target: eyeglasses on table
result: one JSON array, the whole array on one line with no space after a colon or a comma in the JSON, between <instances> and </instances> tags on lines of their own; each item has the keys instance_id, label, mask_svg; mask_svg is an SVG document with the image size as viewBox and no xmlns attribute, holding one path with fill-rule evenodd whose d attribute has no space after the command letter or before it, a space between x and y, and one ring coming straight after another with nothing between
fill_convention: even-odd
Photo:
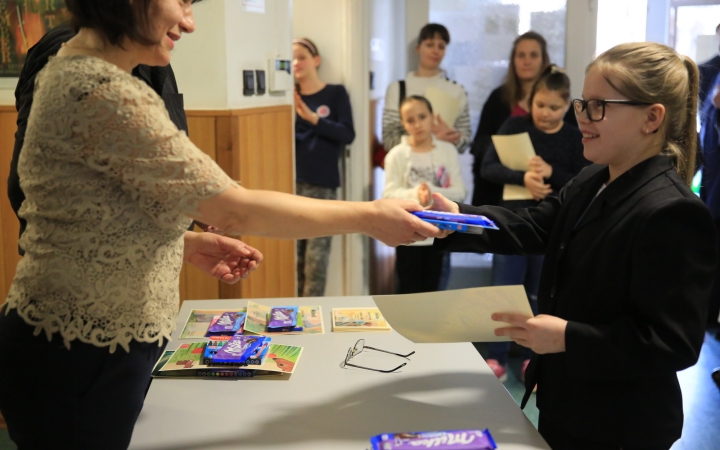
<instances>
[{"instance_id":1,"label":"eyeglasses on table","mask_svg":"<svg viewBox=\"0 0 720 450\"><path fill-rule=\"evenodd\" d=\"M340 364L340 368L352 367L384 373L392 373L404 367L407 363L404 363L390 370L383 370L352 364L348 361L353 357L358 355L366 349L386 353L408 359L408 358L416 352L414 351L407 354L402 354L388 351L365 345L365 339L359 339L354 346L349 349L345 358Z\"/></svg>"}]
</instances>

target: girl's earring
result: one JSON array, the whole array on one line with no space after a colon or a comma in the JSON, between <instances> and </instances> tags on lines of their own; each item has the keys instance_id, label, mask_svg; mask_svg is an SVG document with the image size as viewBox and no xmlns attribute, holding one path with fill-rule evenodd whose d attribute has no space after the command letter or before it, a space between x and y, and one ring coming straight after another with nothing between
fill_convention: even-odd
<instances>
[{"instance_id":1,"label":"girl's earring","mask_svg":"<svg viewBox=\"0 0 720 450\"><path fill-rule=\"evenodd\" d=\"M649 128L647 128L646 127L645 132L646 135L649 134Z\"/></svg>"}]
</instances>

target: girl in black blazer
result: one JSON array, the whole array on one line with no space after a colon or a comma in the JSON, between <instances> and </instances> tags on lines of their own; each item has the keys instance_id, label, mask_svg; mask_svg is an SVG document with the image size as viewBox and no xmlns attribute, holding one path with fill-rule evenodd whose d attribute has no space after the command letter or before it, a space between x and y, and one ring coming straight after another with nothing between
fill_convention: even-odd
<instances>
[{"instance_id":1,"label":"girl in black blazer","mask_svg":"<svg viewBox=\"0 0 720 450\"><path fill-rule=\"evenodd\" d=\"M695 364L702 345L708 304L717 260L714 225L709 211L688 187L694 173L698 74L695 63L666 46L651 42L618 45L599 56L587 69L582 99L572 101L583 136L584 156L595 164L586 168L555 197L548 197L536 207L511 211L499 207L458 205L434 194L434 209L486 215L501 228L478 235L456 233L434 242L439 250L546 255L538 296L540 314L534 317L495 313L493 319L506 324L495 332L537 352L527 371L524 404L537 383L537 404L540 411L539 430L553 449L668 449L681 435L683 419L682 398L675 372Z\"/></svg>"}]
</instances>

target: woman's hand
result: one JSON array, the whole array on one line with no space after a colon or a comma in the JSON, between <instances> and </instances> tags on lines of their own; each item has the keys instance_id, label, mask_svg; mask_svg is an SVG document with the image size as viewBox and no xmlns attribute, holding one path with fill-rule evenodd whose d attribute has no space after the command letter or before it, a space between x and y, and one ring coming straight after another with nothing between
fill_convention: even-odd
<instances>
[{"instance_id":1,"label":"woman's hand","mask_svg":"<svg viewBox=\"0 0 720 450\"><path fill-rule=\"evenodd\" d=\"M413 215L407 212L421 211L422 207L416 201L393 199L383 199L374 201L368 204L371 209L370 216L363 215L364 230L362 232L390 246L407 245L415 242L424 240L429 237L446 237L445 232Z\"/></svg>"},{"instance_id":2,"label":"woman's hand","mask_svg":"<svg viewBox=\"0 0 720 450\"><path fill-rule=\"evenodd\" d=\"M204 272L228 284L233 284L240 280L248 277L251 272L257 269L259 263L264 259L261 252L239 240L212 233L195 233L189 231L185 233L184 262L192 264Z\"/></svg>"},{"instance_id":3,"label":"woman's hand","mask_svg":"<svg viewBox=\"0 0 720 450\"><path fill-rule=\"evenodd\" d=\"M534 171L530 170L530 171L525 172L524 179L524 183L526 188L528 189L535 200L541 200L552 192L551 186L549 184L545 184L542 176Z\"/></svg>"},{"instance_id":4,"label":"woman's hand","mask_svg":"<svg viewBox=\"0 0 720 450\"><path fill-rule=\"evenodd\" d=\"M454 144L462 137L461 133L452 128L445 122L443 120L439 114L438 114L434 123L432 131L436 138L436 139L448 142Z\"/></svg>"},{"instance_id":5,"label":"woman's hand","mask_svg":"<svg viewBox=\"0 0 720 450\"><path fill-rule=\"evenodd\" d=\"M495 329L495 336L506 336L515 342L534 351L536 354L558 353L566 351L565 342L565 330L567 326L567 321L563 319L553 316L541 314L534 317L530 317L517 314L495 313L490 317L495 321L508 323L510 326Z\"/></svg>"},{"instance_id":6,"label":"woman's hand","mask_svg":"<svg viewBox=\"0 0 720 450\"><path fill-rule=\"evenodd\" d=\"M426 182L422 182L417 188L417 193L420 204L424 207L428 206L431 202L431 192L429 187Z\"/></svg>"},{"instance_id":7,"label":"woman's hand","mask_svg":"<svg viewBox=\"0 0 720 450\"><path fill-rule=\"evenodd\" d=\"M295 108L297 113L301 118L316 126L319 120L319 116L314 112L306 105L297 91L296 89L294 92L295 104Z\"/></svg>"},{"instance_id":8,"label":"woman's hand","mask_svg":"<svg viewBox=\"0 0 720 450\"><path fill-rule=\"evenodd\" d=\"M539 174L545 179L549 179L552 175L552 166L547 163L539 156L535 156L529 160L528 165L529 169Z\"/></svg>"}]
</instances>

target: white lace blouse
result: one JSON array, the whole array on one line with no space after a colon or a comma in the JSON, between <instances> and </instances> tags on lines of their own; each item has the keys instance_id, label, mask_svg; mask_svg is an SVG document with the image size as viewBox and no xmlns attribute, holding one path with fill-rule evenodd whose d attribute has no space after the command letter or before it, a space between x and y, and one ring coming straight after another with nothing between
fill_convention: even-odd
<instances>
[{"instance_id":1,"label":"white lace blouse","mask_svg":"<svg viewBox=\"0 0 720 450\"><path fill-rule=\"evenodd\" d=\"M36 334L60 332L68 348L74 339L114 351L118 345L128 351L130 341L154 342L169 338L175 326L179 301L178 280L182 262L184 233L190 223L189 213L195 211L200 200L219 194L233 182L207 155L196 148L170 120L161 98L147 85L114 65L97 58L85 56L54 57L37 76L33 105L18 168L21 186L27 198L18 213L29 222L20 242L26 253L19 264L6 302L29 324L36 326Z\"/></svg>"}]
</instances>

